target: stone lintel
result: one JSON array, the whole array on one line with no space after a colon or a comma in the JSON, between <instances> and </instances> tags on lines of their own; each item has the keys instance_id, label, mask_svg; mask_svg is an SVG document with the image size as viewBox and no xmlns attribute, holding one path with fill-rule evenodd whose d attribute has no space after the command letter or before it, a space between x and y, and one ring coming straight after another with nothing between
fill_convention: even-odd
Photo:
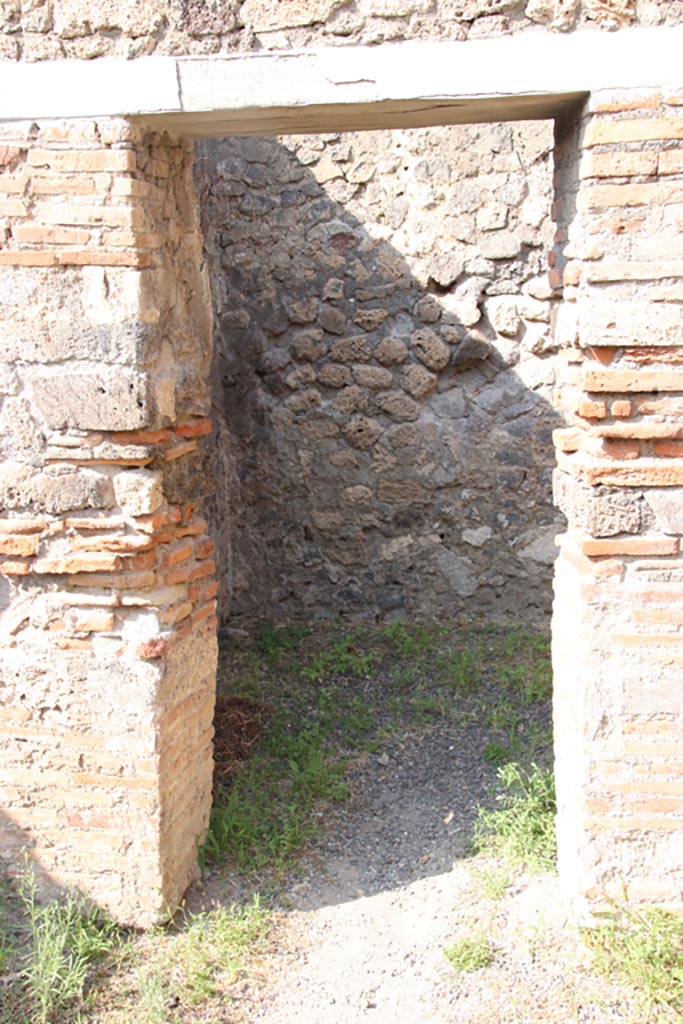
<instances>
[{"instance_id":1,"label":"stone lintel","mask_svg":"<svg viewBox=\"0 0 683 1024\"><path fill-rule=\"evenodd\" d=\"M112 116L139 117L152 127L172 128L187 136L240 133L308 132L330 126L331 121L311 119L311 106L322 107L325 118L333 114L334 127L356 128L501 120L514 117L544 118L560 112L571 99L602 89L678 85L683 28L634 28L613 34L587 30L566 36L538 30L493 39L462 42L405 42L373 47L332 47L325 49L195 58L147 57L129 61L117 59L0 64L0 121ZM364 120L370 105L381 115L382 105L389 120Z\"/></svg>"}]
</instances>

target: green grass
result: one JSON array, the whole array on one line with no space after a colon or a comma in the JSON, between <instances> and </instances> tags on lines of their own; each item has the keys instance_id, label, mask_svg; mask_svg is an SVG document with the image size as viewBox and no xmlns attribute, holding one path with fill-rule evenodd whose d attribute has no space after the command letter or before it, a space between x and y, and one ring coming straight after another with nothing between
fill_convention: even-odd
<instances>
[{"instance_id":1,"label":"green grass","mask_svg":"<svg viewBox=\"0 0 683 1024\"><path fill-rule=\"evenodd\" d=\"M485 757L497 764L522 756L530 746L529 726L521 721L525 705L543 700L541 681L549 676L546 640L528 632L460 628L399 622L383 627L342 628L262 625L250 650L233 651L222 671L222 691L257 699L275 708L263 737L230 786L217 789L208 834L201 852L202 862L227 862L243 873L271 866L279 873L292 867L302 846L313 836L325 815L324 806L346 797L345 773L350 759L364 752L376 752L404 730L428 729L441 720L452 720L455 726L480 715L475 701L485 679L497 679L494 699L487 698L488 722L501 733L486 746ZM377 672L384 680L379 698L372 683ZM547 738L540 737L537 745L542 747Z\"/></svg>"},{"instance_id":2,"label":"green grass","mask_svg":"<svg viewBox=\"0 0 683 1024\"><path fill-rule=\"evenodd\" d=\"M96 964L112 953L122 941L122 932L106 914L88 904L80 897L72 895L40 905L37 900L37 889L34 876L28 872L22 880L19 891L30 926L31 948L25 958L23 975L32 1024L45 1024L57 1014L77 1005L82 1000Z\"/></svg>"},{"instance_id":3,"label":"green grass","mask_svg":"<svg viewBox=\"0 0 683 1024\"><path fill-rule=\"evenodd\" d=\"M181 916L175 929L166 935L163 944L157 941L157 955L147 959L145 966L139 968L137 973L136 1024L165 1024L169 1018L168 1007L176 1005L169 1019L181 1020L185 1011L203 1006L219 997L222 1003L229 1003L229 989L243 970L248 957L261 947L271 927L272 915L261 906L257 896L245 907L220 905L209 911Z\"/></svg>"},{"instance_id":4,"label":"green grass","mask_svg":"<svg viewBox=\"0 0 683 1024\"><path fill-rule=\"evenodd\" d=\"M498 768L498 786L495 799L500 808L496 810L480 809L474 832L474 846L478 852L501 858L516 869L526 868L533 871L553 870L556 858L556 845L554 820L556 808L553 774L533 764L528 770L515 763L511 763Z\"/></svg>"},{"instance_id":5,"label":"green grass","mask_svg":"<svg viewBox=\"0 0 683 1024\"><path fill-rule=\"evenodd\" d=\"M495 959L495 948L489 937L484 932L476 932L472 935L462 938L443 950L444 956L457 973L468 973L477 971L491 965Z\"/></svg>"},{"instance_id":6,"label":"green grass","mask_svg":"<svg viewBox=\"0 0 683 1024\"><path fill-rule=\"evenodd\" d=\"M624 905L616 908L608 921L595 928L583 930L584 940L592 952L594 965L602 973L613 979L619 977L634 988L637 1000L646 1012L663 1008L676 1014L675 1020L683 1020L683 918L660 908L635 908Z\"/></svg>"}]
</instances>

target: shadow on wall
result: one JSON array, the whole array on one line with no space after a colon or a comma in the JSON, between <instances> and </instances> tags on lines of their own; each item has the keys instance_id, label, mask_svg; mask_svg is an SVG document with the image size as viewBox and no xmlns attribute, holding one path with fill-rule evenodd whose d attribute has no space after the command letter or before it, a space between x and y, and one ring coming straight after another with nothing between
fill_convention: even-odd
<instances>
[{"instance_id":1,"label":"shadow on wall","mask_svg":"<svg viewBox=\"0 0 683 1024\"><path fill-rule=\"evenodd\" d=\"M554 538L564 524L551 499L553 409L550 404L556 355L551 326L554 299L545 275L553 228L550 222L552 129L550 123L454 127L276 139L246 138L202 143L195 164L216 320L213 389L216 430L212 470L217 488L209 506L222 580L221 619L341 617L372 619L450 615L506 620L540 620L549 612Z\"/></svg>"}]
</instances>

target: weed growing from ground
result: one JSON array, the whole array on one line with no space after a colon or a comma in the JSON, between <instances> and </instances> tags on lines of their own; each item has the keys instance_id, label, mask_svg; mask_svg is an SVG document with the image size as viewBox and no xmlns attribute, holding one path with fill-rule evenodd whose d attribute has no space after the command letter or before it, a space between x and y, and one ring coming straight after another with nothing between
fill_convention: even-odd
<instances>
[{"instance_id":1,"label":"weed growing from ground","mask_svg":"<svg viewBox=\"0 0 683 1024\"><path fill-rule=\"evenodd\" d=\"M683 1020L683 918L659 908L635 908L624 906L616 907L611 919L597 927L583 930L584 940L593 953L594 966L603 973L611 977L620 976L633 986L646 1012L660 1008L676 1012L676 1020Z\"/></svg>"},{"instance_id":2,"label":"weed growing from ground","mask_svg":"<svg viewBox=\"0 0 683 1024\"><path fill-rule=\"evenodd\" d=\"M498 768L498 789L496 796L499 810L480 809L474 832L474 846L480 852L502 858L513 867L538 871L554 869L556 856L555 819L556 806L553 774L532 764L528 771L514 762Z\"/></svg>"},{"instance_id":3,"label":"weed growing from ground","mask_svg":"<svg viewBox=\"0 0 683 1024\"><path fill-rule=\"evenodd\" d=\"M489 937L484 932L476 932L472 935L462 938L443 950L444 955L456 972L461 973L474 972L491 965L495 958L495 949Z\"/></svg>"},{"instance_id":4,"label":"weed growing from ground","mask_svg":"<svg viewBox=\"0 0 683 1024\"><path fill-rule=\"evenodd\" d=\"M31 1020L36 1024L45 1024L55 1014L77 1003L83 996L95 964L113 951L121 942L122 934L119 928L102 912L89 905L81 898L73 895L41 905L37 901L37 888L34 876L29 873L23 877L20 893L30 924L32 939L32 945L24 973L26 988L33 1010Z\"/></svg>"},{"instance_id":5,"label":"weed growing from ground","mask_svg":"<svg viewBox=\"0 0 683 1024\"><path fill-rule=\"evenodd\" d=\"M259 947L267 935L271 922L271 915L261 905L257 896L245 907L228 907L220 905L209 911L181 916L176 931L166 936L163 948L157 941L158 954L147 969L138 970L138 989L137 1010L141 1024L166 1024L169 1004L177 1007L172 1019L182 1019L183 1010L199 1007L218 996L223 999L243 968L247 955Z\"/></svg>"},{"instance_id":6,"label":"weed growing from ground","mask_svg":"<svg viewBox=\"0 0 683 1024\"><path fill-rule=\"evenodd\" d=\"M10 912L8 902L8 886L4 879L0 878L0 975L4 974L14 951L14 943L11 931L10 922Z\"/></svg>"}]
</instances>

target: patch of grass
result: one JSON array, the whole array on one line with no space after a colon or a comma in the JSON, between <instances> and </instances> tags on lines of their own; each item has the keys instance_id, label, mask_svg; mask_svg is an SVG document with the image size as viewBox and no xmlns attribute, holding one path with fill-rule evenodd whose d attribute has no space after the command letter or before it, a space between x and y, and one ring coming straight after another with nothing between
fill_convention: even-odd
<instances>
[{"instance_id":1,"label":"patch of grass","mask_svg":"<svg viewBox=\"0 0 683 1024\"><path fill-rule=\"evenodd\" d=\"M620 976L634 988L637 998L647 1012L661 1008L675 1012L677 1020L683 1020L683 918L660 908L635 908L624 905L616 908L610 919L596 928L583 930L584 940L592 952L594 964L600 972L611 977Z\"/></svg>"},{"instance_id":2,"label":"patch of grass","mask_svg":"<svg viewBox=\"0 0 683 1024\"><path fill-rule=\"evenodd\" d=\"M511 875L507 866L494 862L477 866L475 874L479 889L484 897L495 903L500 901L511 881Z\"/></svg>"},{"instance_id":3,"label":"patch of grass","mask_svg":"<svg viewBox=\"0 0 683 1024\"><path fill-rule=\"evenodd\" d=\"M276 626L270 623L263 623L258 627L254 648L260 655L270 661L276 661L281 653L294 651L298 649L303 640L309 635L310 631L307 627L294 624L287 624L280 626Z\"/></svg>"},{"instance_id":4,"label":"patch of grass","mask_svg":"<svg viewBox=\"0 0 683 1024\"><path fill-rule=\"evenodd\" d=\"M444 674L446 681L455 694L468 695L474 693L479 688L480 680L478 666L478 655L475 650L468 649L445 652L439 659L439 667Z\"/></svg>"},{"instance_id":5,"label":"patch of grass","mask_svg":"<svg viewBox=\"0 0 683 1024\"><path fill-rule=\"evenodd\" d=\"M332 677L344 676L359 677L366 676L372 669L375 659L371 652L363 652L360 648L357 637L352 635L342 638L314 655L302 669L302 675L312 681L320 682Z\"/></svg>"},{"instance_id":6,"label":"patch of grass","mask_svg":"<svg viewBox=\"0 0 683 1024\"><path fill-rule=\"evenodd\" d=\"M482 932L476 932L469 936L462 938L443 950L444 956L457 973L468 973L477 971L491 965L495 958L495 948L489 937Z\"/></svg>"},{"instance_id":7,"label":"patch of grass","mask_svg":"<svg viewBox=\"0 0 683 1024\"><path fill-rule=\"evenodd\" d=\"M41 905L37 901L37 889L35 877L27 872L22 881L19 892L30 923L32 942L24 970L25 986L32 1009L31 1024L45 1024L56 1014L74 1006L82 999L93 974L94 965L113 952L122 940L122 931L101 911L92 907L81 898L73 895Z\"/></svg>"},{"instance_id":8,"label":"patch of grass","mask_svg":"<svg viewBox=\"0 0 683 1024\"><path fill-rule=\"evenodd\" d=\"M195 1007L200 1007L219 996L223 1002L229 995L229 989L244 967L247 956L260 946L271 926L272 915L261 906L257 896L249 904L242 907L220 905L209 911L183 915L176 931L164 935L163 946L157 940L156 947L157 955L150 958L152 964L138 971L138 994L135 1019L148 1024L165 1024L169 1016L169 1006L175 1007L169 1018L174 1021L184 1019L183 1012Z\"/></svg>"},{"instance_id":9,"label":"patch of grass","mask_svg":"<svg viewBox=\"0 0 683 1024\"><path fill-rule=\"evenodd\" d=\"M261 743L228 789L220 789L215 798L207 836L200 854L202 862L228 859L239 871L248 872L273 864L278 871L286 869L299 849L316 831L315 809L319 802L344 799L348 791L344 781L344 767L341 761L332 757L315 723L300 725L298 729L290 716L280 712L271 722Z\"/></svg>"},{"instance_id":10,"label":"patch of grass","mask_svg":"<svg viewBox=\"0 0 683 1024\"><path fill-rule=\"evenodd\" d=\"M477 851L502 858L513 867L538 871L554 869L556 856L556 844L554 820L556 807L553 773L533 763L528 771L514 762L498 768L498 789L495 799L501 809L495 810L480 809L475 826L473 841Z\"/></svg>"},{"instance_id":11,"label":"patch of grass","mask_svg":"<svg viewBox=\"0 0 683 1024\"><path fill-rule=\"evenodd\" d=\"M11 929L10 918L8 883L2 878L0 878L0 975L4 974L13 955L15 948L15 944Z\"/></svg>"}]
</instances>

